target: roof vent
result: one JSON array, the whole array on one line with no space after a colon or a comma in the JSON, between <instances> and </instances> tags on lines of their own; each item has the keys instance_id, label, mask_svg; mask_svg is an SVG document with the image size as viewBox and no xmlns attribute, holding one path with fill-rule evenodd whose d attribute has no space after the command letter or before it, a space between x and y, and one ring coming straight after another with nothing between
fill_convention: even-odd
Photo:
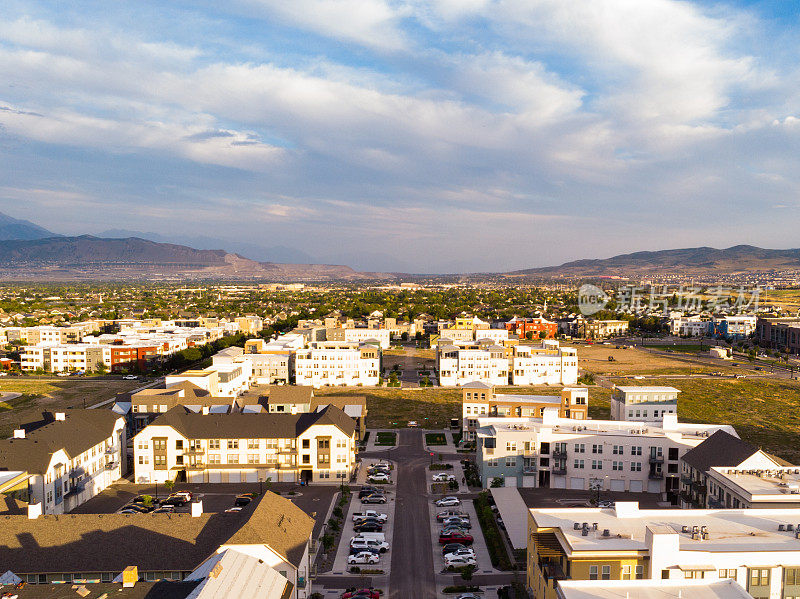
<instances>
[{"instance_id":1,"label":"roof vent","mask_svg":"<svg viewBox=\"0 0 800 599\"><path fill-rule=\"evenodd\" d=\"M26 435L25 430L23 429L15 429L13 432L13 438L18 439L24 439Z\"/></svg>"},{"instance_id":2,"label":"roof vent","mask_svg":"<svg viewBox=\"0 0 800 599\"><path fill-rule=\"evenodd\" d=\"M56 412L54 415L56 421L65 421L66 417L66 416L65 412Z\"/></svg>"},{"instance_id":3,"label":"roof vent","mask_svg":"<svg viewBox=\"0 0 800 599\"><path fill-rule=\"evenodd\" d=\"M588 536L589 531L588 528L583 528L582 531L582 536Z\"/></svg>"},{"instance_id":4,"label":"roof vent","mask_svg":"<svg viewBox=\"0 0 800 599\"><path fill-rule=\"evenodd\" d=\"M574 525L573 523L574 530L580 530L581 528L581 524L578 522L574 522ZM781 525L782 528L780 529L783 529L783 525Z\"/></svg>"},{"instance_id":5,"label":"roof vent","mask_svg":"<svg viewBox=\"0 0 800 599\"><path fill-rule=\"evenodd\" d=\"M778 526L778 530L781 531L785 531L786 529L786 528L785 524L779 524Z\"/></svg>"},{"instance_id":6,"label":"roof vent","mask_svg":"<svg viewBox=\"0 0 800 599\"><path fill-rule=\"evenodd\" d=\"M602 535L604 537L609 537L610 535L610 530L608 529L604 529Z\"/></svg>"}]
</instances>

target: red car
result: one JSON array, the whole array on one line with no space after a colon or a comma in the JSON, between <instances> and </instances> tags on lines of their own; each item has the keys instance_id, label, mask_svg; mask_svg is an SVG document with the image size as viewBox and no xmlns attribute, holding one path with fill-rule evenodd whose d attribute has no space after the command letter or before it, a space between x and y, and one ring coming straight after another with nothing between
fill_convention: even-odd
<instances>
[{"instance_id":1,"label":"red car","mask_svg":"<svg viewBox=\"0 0 800 599\"><path fill-rule=\"evenodd\" d=\"M460 543L466 545L470 545L473 543L473 539L472 535L467 534L458 532L439 534L439 544L444 545L450 543Z\"/></svg>"},{"instance_id":2,"label":"red car","mask_svg":"<svg viewBox=\"0 0 800 599\"><path fill-rule=\"evenodd\" d=\"M341 595L341 599L380 599L380 594L378 590L372 589L359 589L361 590L350 591L345 593Z\"/></svg>"}]
</instances>

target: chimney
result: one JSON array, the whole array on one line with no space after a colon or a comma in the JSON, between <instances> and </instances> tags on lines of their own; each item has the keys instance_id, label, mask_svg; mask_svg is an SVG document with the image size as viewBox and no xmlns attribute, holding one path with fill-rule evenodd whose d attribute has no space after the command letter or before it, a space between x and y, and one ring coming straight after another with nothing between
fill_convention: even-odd
<instances>
[{"instance_id":1,"label":"chimney","mask_svg":"<svg viewBox=\"0 0 800 599\"><path fill-rule=\"evenodd\" d=\"M192 518L201 516L203 512L203 504L202 500L198 500L200 501L190 503L191 509L191 514Z\"/></svg>"},{"instance_id":2,"label":"chimney","mask_svg":"<svg viewBox=\"0 0 800 599\"><path fill-rule=\"evenodd\" d=\"M42 503L38 503L34 504L28 504L28 510L27 514L29 519L36 519L42 515Z\"/></svg>"},{"instance_id":3,"label":"chimney","mask_svg":"<svg viewBox=\"0 0 800 599\"><path fill-rule=\"evenodd\" d=\"M123 588L131 588L135 586L136 582L138 582L138 566L128 566L123 570L122 575L122 584Z\"/></svg>"},{"instance_id":4,"label":"chimney","mask_svg":"<svg viewBox=\"0 0 800 599\"><path fill-rule=\"evenodd\" d=\"M23 439L26 437L25 430L23 429L15 429L13 432L13 438L18 439Z\"/></svg>"},{"instance_id":5,"label":"chimney","mask_svg":"<svg viewBox=\"0 0 800 599\"><path fill-rule=\"evenodd\" d=\"M66 416L65 412L56 412L54 416L56 421L65 421L66 417Z\"/></svg>"}]
</instances>

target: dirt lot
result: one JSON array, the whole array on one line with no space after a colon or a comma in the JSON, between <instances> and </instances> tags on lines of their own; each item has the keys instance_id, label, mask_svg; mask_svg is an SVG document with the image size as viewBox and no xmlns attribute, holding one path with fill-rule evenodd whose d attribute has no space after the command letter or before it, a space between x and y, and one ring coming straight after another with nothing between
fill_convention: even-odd
<instances>
[{"instance_id":1,"label":"dirt lot","mask_svg":"<svg viewBox=\"0 0 800 599\"><path fill-rule=\"evenodd\" d=\"M73 407L83 407L85 401L87 406L112 398L117 394L130 391L142 385L142 381L126 381L119 379L73 378L9 378L0 379L0 392L22 393L19 397L0 403L0 438L8 437L19 424L40 419L42 411L65 409Z\"/></svg>"},{"instance_id":2,"label":"dirt lot","mask_svg":"<svg viewBox=\"0 0 800 599\"><path fill-rule=\"evenodd\" d=\"M703 374L718 371L729 373L733 373L734 369L722 363L710 365L692 363L681 359L680 353L676 353L675 358L656 355L636 348L622 349L616 349L614 345L580 345L576 346L578 351L579 367L584 370L599 375L658 374L688 374L692 373ZM613 362L608 360L609 356L614 358Z\"/></svg>"}]
</instances>

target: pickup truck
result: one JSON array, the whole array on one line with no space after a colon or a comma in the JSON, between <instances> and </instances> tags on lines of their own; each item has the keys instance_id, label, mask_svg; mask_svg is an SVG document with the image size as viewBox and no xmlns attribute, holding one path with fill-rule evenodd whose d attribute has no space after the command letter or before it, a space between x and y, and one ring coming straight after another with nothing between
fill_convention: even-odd
<instances>
[{"instance_id":1,"label":"pickup truck","mask_svg":"<svg viewBox=\"0 0 800 599\"><path fill-rule=\"evenodd\" d=\"M354 513L352 517L353 522L366 518L375 518L382 522L386 522L388 518L387 514L381 513L374 510L364 510L366 511L358 512Z\"/></svg>"}]
</instances>

